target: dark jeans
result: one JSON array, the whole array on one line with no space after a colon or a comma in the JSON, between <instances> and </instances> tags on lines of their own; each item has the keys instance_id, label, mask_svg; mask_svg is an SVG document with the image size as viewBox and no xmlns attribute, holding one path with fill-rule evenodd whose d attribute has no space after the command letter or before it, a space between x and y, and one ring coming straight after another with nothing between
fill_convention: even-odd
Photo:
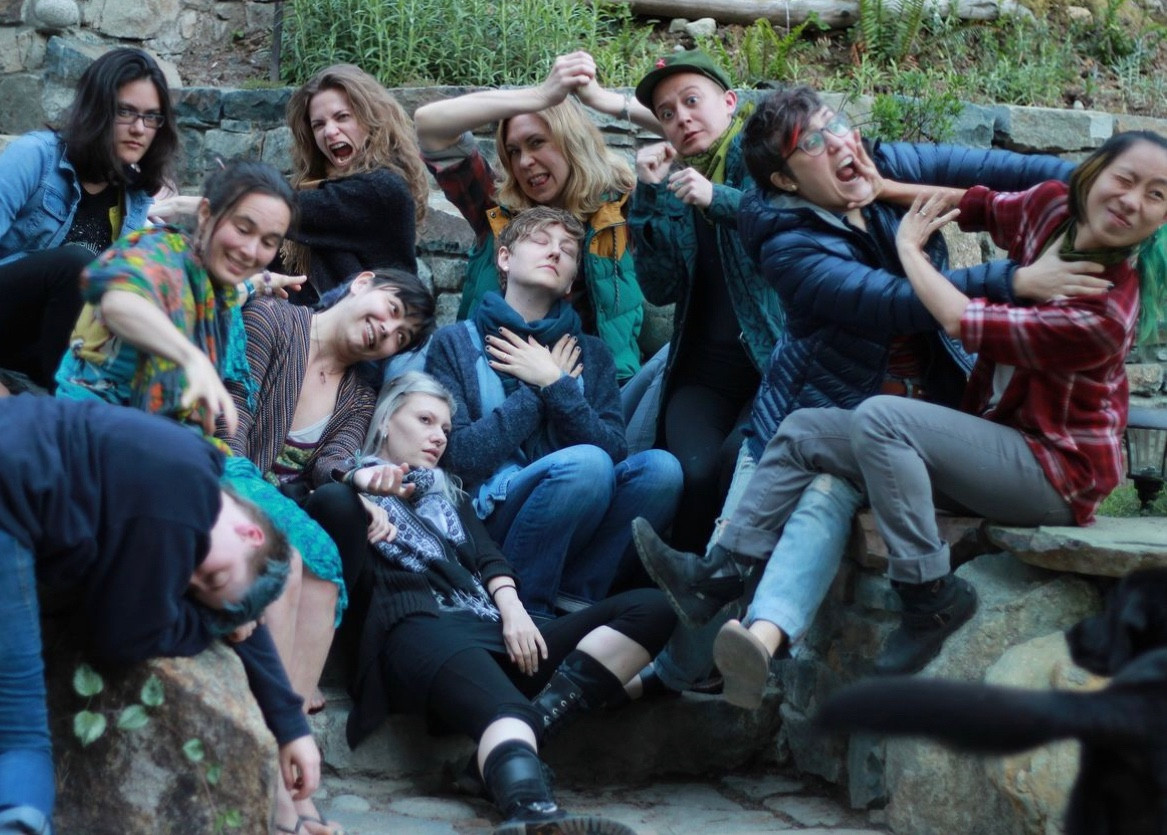
<instances>
[{"instance_id":1,"label":"dark jeans","mask_svg":"<svg viewBox=\"0 0 1167 835\"><path fill-rule=\"evenodd\" d=\"M94 259L93 253L81 246L69 246L36 252L13 262L0 265L0 367L24 372L35 382L51 391L55 388L53 378L83 304L79 282L81 273Z\"/></svg>"}]
</instances>

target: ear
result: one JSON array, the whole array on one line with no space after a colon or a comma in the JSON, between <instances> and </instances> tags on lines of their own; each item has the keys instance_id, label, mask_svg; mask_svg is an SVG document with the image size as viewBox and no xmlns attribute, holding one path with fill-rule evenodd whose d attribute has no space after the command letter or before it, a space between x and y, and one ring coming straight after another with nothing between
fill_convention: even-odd
<instances>
[{"instance_id":1,"label":"ear","mask_svg":"<svg viewBox=\"0 0 1167 835\"><path fill-rule=\"evenodd\" d=\"M511 254L508 248L504 246L500 246L496 256L496 265L500 273L506 273L509 268L509 262Z\"/></svg>"},{"instance_id":2,"label":"ear","mask_svg":"<svg viewBox=\"0 0 1167 835\"><path fill-rule=\"evenodd\" d=\"M725 90L724 99L727 109L732 113L736 108L738 98L735 91L731 90Z\"/></svg>"},{"instance_id":3,"label":"ear","mask_svg":"<svg viewBox=\"0 0 1167 835\"><path fill-rule=\"evenodd\" d=\"M234 530L238 537L252 546L257 548L263 545L265 541L265 534L260 526L249 520L240 520L235 523Z\"/></svg>"},{"instance_id":4,"label":"ear","mask_svg":"<svg viewBox=\"0 0 1167 835\"><path fill-rule=\"evenodd\" d=\"M354 295L358 295L364 292L371 286L375 276L371 271L363 271L354 277L349 288L349 294Z\"/></svg>"},{"instance_id":5,"label":"ear","mask_svg":"<svg viewBox=\"0 0 1167 835\"><path fill-rule=\"evenodd\" d=\"M779 190L792 193L797 191L797 183L785 174L781 172L775 172L770 175L770 183Z\"/></svg>"},{"instance_id":6,"label":"ear","mask_svg":"<svg viewBox=\"0 0 1167 835\"><path fill-rule=\"evenodd\" d=\"M200 229L204 224L208 222L211 216L210 204L208 199L204 197L199 200L198 206L196 212L197 222Z\"/></svg>"}]
</instances>

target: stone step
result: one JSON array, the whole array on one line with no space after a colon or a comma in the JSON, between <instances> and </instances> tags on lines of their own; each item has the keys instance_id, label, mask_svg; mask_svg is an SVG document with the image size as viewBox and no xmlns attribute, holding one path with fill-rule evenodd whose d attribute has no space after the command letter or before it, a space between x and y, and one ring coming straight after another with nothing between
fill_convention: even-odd
<instances>
[{"instance_id":1,"label":"stone step","mask_svg":"<svg viewBox=\"0 0 1167 835\"><path fill-rule=\"evenodd\" d=\"M1137 569L1167 565L1167 519L1160 517L1098 517L1094 525L1086 527L1071 526L1027 528L987 525L985 531L988 539L1002 550L1010 551L1025 563L1044 568L1096 576L1121 577Z\"/></svg>"},{"instance_id":2,"label":"stone step","mask_svg":"<svg viewBox=\"0 0 1167 835\"><path fill-rule=\"evenodd\" d=\"M664 776L722 773L774 758L774 742L780 725L779 710L782 695L772 683L761 710L750 712L732 706L717 696L694 694L660 697L586 715L554 739L544 754L560 778L575 783L646 780ZM475 746L461 735L430 736L424 720L416 716L393 715L354 751L347 746L344 730L351 702L343 691L326 688L327 708L309 719L327 769L340 775L374 776L433 787L448 781L462 768Z\"/></svg>"}]
</instances>

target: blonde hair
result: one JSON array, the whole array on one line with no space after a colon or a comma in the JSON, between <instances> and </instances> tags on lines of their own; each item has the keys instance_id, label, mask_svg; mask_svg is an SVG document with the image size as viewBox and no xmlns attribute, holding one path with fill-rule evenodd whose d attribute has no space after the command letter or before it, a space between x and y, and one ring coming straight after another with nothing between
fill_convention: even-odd
<instances>
[{"instance_id":1,"label":"blonde hair","mask_svg":"<svg viewBox=\"0 0 1167 835\"><path fill-rule=\"evenodd\" d=\"M533 113L546 124L550 140L563 155L568 165L568 176L563 188L561 203L565 209L578 219L585 222L605 203L632 190L636 182L635 173L626 159L606 146L599 130L575 99L569 98L552 107ZM498 187L499 202L509 209L520 211L537 205L524 194L514 173L506 146L506 136L511 119L501 121L496 134L496 148L504 175Z\"/></svg>"},{"instance_id":2,"label":"blonde hair","mask_svg":"<svg viewBox=\"0 0 1167 835\"><path fill-rule=\"evenodd\" d=\"M286 117L294 139L292 154L293 165L292 184L298 188L309 182L324 179L327 175L327 160L316 144L309 118L310 102L317 93L331 89L343 92L350 102L354 115L369 134L365 147L357 150L355 162L341 176L386 168L401 176L406 182L414 201L415 219L419 225L427 212L428 184L411 120L401 106L374 77L352 64L337 64L320 71L294 92L288 104Z\"/></svg>"}]
</instances>

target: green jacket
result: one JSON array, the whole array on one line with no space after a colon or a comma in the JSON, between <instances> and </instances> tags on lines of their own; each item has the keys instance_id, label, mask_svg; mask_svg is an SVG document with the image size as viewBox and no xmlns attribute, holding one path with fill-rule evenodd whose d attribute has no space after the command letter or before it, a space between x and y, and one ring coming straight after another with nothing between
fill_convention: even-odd
<instances>
[{"instance_id":1,"label":"green jacket","mask_svg":"<svg viewBox=\"0 0 1167 835\"><path fill-rule=\"evenodd\" d=\"M640 369L640 352L637 339L642 326L644 296L638 283L633 258L628 245L628 231L623 211L628 195L604 204L588 220L580 272L595 319L596 334L613 354L618 384L622 384ZM490 230L471 252L458 317L463 320L470 315L486 292L499 290L499 279L495 259L497 237L510 221L512 214L503 207L495 206L486 211Z\"/></svg>"},{"instance_id":2,"label":"green jacket","mask_svg":"<svg viewBox=\"0 0 1167 835\"><path fill-rule=\"evenodd\" d=\"M725 184L714 184L712 204L704 210L684 204L668 190L667 183L651 184L639 182L634 193L628 220L635 256L637 275L646 299L657 306L676 302L674 321L674 346L689 319L691 291L697 278L694 271L698 242L694 224L709 222L715 225L718 250L722 262L729 295L741 330L741 339L755 366L761 371L766 368L771 353L784 329L784 314L776 289L767 284L743 248L737 228L738 207L743 193L755 186L744 165L740 134L732 143L727 157ZM672 367L675 351L670 351L666 380Z\"/></svg>"}]
</instances>

